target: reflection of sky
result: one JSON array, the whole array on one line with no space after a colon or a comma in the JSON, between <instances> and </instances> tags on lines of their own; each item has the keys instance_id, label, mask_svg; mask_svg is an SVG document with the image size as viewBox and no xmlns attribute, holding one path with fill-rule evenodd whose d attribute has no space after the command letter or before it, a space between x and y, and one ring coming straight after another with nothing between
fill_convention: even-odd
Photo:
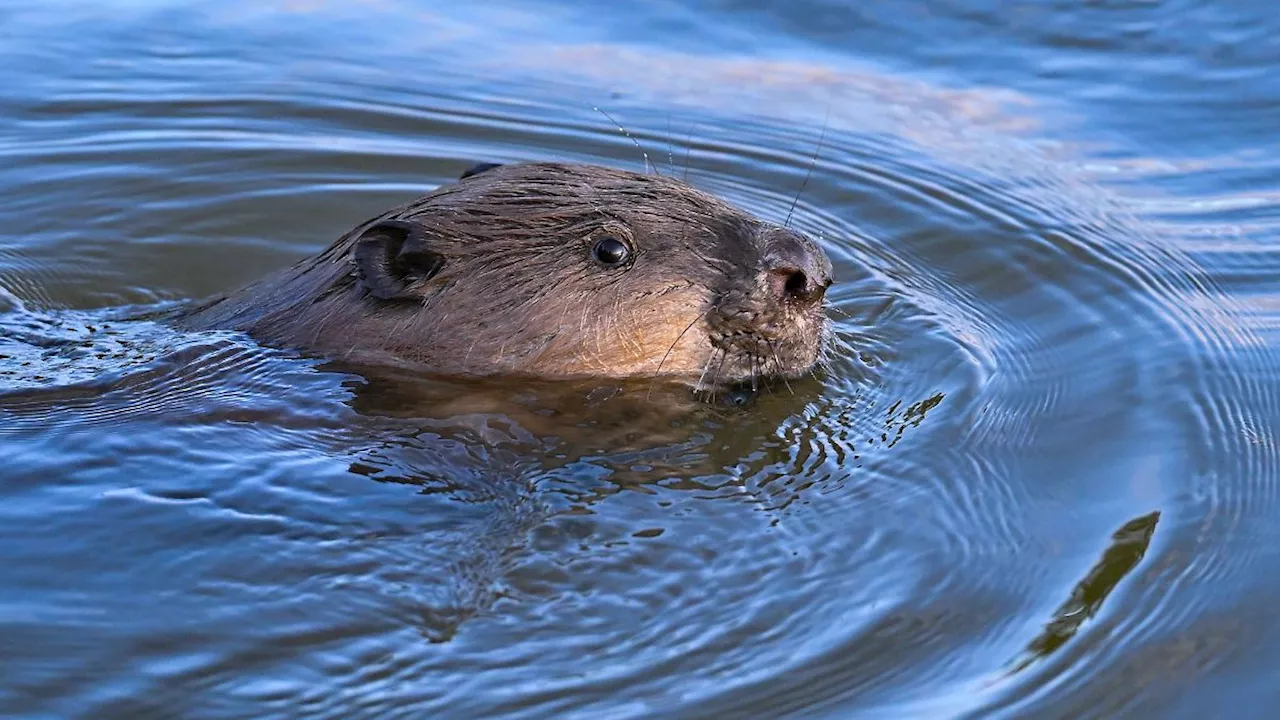
<instances>
[{"instance_id":1,"label":"reflection of sky","mask_svg":"<svg viewBox=\"0 0 1280 720\"><path fill-rule=\"evenodd\" d=\"M1177 344L1195 345L1207 369L1144 363L1143 397L1163 394L1208 408L1203 424L1218 461L1251 484L1268 477L1274 462L1242 447L1276 448L1273 352L1280 344L1280 181L1275 116L1280 99L1280 34L1273 2L1118 2L963 0L694 0L628 4L452 0L2 0L0 10L0 175L10 236L0 243L0 283L40 300L38 285L60 288L56 304L101 307L117 286L179 288L185 297L261 264L282 263L349 225L357 207L374 212L487 152L541 158L561 151L600 161L637 159L591 106L610 109L665 161L657 141L688 129L710 168L700 183L781 217L805 187L798 226L843 233L855 222L885 229L872 244L898 250L912 230L918 247L932 236L902 216L876 223L856 210L892 206L889 190L874 204L848 200L869 187L914 193L904 216L981 216L971 237L963 225L938 248L935 268L969 248L1036 241L1012 230L1005 240L985 232L1030 215L1034 231L1064 227L1085 236L1041 247L1049 263L1032 287L1054 287L1058 272L1108 263L1135 271L1133 289L1164 287ZM1028 444L1089 413L1123 415L1106 402L1070 405L1071 390L1109 373L1111 348L1065 338L1020 355L1005 348L1010 329L947 281L887 252L880 258L934 327L982 360L982 388L999 380L1036 390L1041 403L982 414L973 437ZM1174 498L1164 482L1180 469L1156 452L1101 471L1099 502L1050 508L1061 538L1079 517L1125 495L1144 512L1165 500L1175 506L1157 534L1185 532L1199 494L1226 523L1256 501L1226 476L1206 472ZM848 595L814 593L788 621L812 619L813 600L829 600L830 627L861 622ZM1058 293L1028 325L1027 338L1045 331L1045 321L1107 299ZM999 521L1003 489L941 507ZM1195 568L1272 569L1224 549ZM890 607L906 564L868 593ZM43 347L17 347L65 379L84 365L50 366ZM1012 261L981 266L983 278L1032 272ZM725 550L754 554L735 526L725 526ZM169 341L160 334L126 338L143 354ZM715 602L709 618L742 618L741 606ZM964 394L952 391L929 419L940 423ZM1273 534L1239 534L1241 546L1270 547ZM267 402L254 381L231 404ZM909 325L883 345L899 349L920 334ZM798 181L810 156L823 162L807 188ZM827 653L825 623L817 623L813 654ZM1153 610L1187 611L1176 591ZM1050 587L1051 601L1027 622L1050 617L1061 597ZM832 255L852 267L860 257L832 242ZM1159 348L1126 348L1116 333L1117 359ZM83 342L72 324L55 328L57 337ZM959 708L974 698L934 687ZM1198 441L1172 432L1156 448ZM733 183L755 164L763 166L753 182ZM28 320L10 309L13 338ZM1079 572L1059 569L1067 593ZM88 340L101 348L117 338L93 334ZM1177 419L1147 417L1161 431Z\"/></svg>"}]
</instances>

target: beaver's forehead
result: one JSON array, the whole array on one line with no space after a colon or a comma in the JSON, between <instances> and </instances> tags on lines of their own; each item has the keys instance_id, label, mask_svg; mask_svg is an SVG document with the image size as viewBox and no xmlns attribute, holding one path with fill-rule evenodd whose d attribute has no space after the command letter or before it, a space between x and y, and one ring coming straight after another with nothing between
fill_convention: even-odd
<instances>
[{"instance_id":1,"label":"beaver's forehead","mask_svg":"<svg viewBox=\"0 0 1280 720\"><path fill-rule=\"evenodd\" d=\"M741 212L718 198L672 177L653 174L648 175L606 167L561 165L553 163L529 163L495 168L458 184L441 188L434 194L438 203L516 204L545 202L595 204L636 202L661 206L686 206L693 210L713 214Z\"/></svg>"},{"instance_id":2,"label":"beaver's forehead","mask_svg":"<svg viewBox=\"0 0 1280 720\"><path fill-rule=\"evenodd\" d=\"M673 198L668 202L604 200L563 195L548 196L524 194L518 197L494 195L474 199L466 204L427 205L408 215L430 227L461 232L467 235L513 238L530 235L549 240L559 235L569 239L619 226L638 240L668 237L704 243L752 243L766 225L753 217L730 208L708 208Z\"/></svg>"},{"instance_id":3,"label":"beaver's forehead","mask_svg":"<svg viewBox=\"0 0 1280 720\"><path fill-rule=\"evenodd\" d=\"M581 242L586 238L620 225L642 247L676 250L683 245L699 252L750 263L767 223L746 212L674 178L606 168L544 163L498 167L433 193L409 212L428 225L468 246L487 239L512 248L531 245L548 246Z\"/></svg>"}]
</instances>

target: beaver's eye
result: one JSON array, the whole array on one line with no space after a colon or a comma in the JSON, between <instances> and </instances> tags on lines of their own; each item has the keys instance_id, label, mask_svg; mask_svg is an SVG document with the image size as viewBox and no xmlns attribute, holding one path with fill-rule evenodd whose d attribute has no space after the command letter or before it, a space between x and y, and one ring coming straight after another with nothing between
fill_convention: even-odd
<instances>
[{"instance_id":1,"label":"beaver's eye","mask_svg":"<svg viewBox=\"0 0 1280 720\"><path fill-rule=\"evenodd\" d=\"M592 249L592 255L595 260L606 267L617 267L625 263L629 258L631 254L630 248L620 240L612 236L605 236L597 240Z\"/></svg>"}]
</instances>

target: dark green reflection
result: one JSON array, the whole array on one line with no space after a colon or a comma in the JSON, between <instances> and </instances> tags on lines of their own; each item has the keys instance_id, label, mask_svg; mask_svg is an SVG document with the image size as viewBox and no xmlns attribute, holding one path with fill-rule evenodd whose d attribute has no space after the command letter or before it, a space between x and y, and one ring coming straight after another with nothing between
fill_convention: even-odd
<instances>
[{"instance_id":1,"label":"dark green reflection","mask_svg":"<svg viewBox=\"0 0 1280 720\"><path fill-rule=\"evenodd\" d=\"M1055 611L1053 619L1046 625L1044 631L1031 642L1022 656L1015 664L1011 672L1017 673L1037 661L1045 658L1067 643L1078 631L1083 623L1094 616L1105 600L1124 578L1140 561L1146 553L1160 516L1159 510L1127 522L1112 535L1112 543L1104 552L1099 561L1075 587L1067 601Z\"/></svg>"}]
</instances>

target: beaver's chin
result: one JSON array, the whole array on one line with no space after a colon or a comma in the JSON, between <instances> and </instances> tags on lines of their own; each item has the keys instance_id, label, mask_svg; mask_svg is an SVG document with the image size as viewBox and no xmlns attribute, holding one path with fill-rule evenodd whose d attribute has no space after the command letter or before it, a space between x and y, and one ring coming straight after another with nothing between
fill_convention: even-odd
<instances>
[{"instance_id":1,"label":"beaver's chin","mask_svg":"<svg viewBox=\"0 0 1280 720\"><path fill-rule=\"evenodd\" d=\"M721 388L768 390L795 380L815 376L823 355L824 345L821 332L812 336L795 336L772 338L752 333L712 339L708 356L694 385L696 390L713 392Z\"/></svg>"}]
</instances>

